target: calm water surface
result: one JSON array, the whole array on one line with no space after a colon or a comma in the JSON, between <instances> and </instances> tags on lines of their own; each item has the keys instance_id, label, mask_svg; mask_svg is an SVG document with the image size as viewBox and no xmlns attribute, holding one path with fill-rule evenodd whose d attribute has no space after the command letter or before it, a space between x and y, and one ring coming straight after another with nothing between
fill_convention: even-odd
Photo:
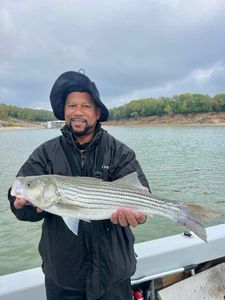
<instances>
[{"instance_id":1,"label":"calm water surface","mask_svg":"<svg viewBox=\"0 0 225 300\"><path fill-rule=\"evenodd\" d=\"M153 193L163 197L179 200L186 200L203 204L225 211L224 185L225 181L225 127L201 127L195 126L191 127L174 127L105 127L109 132L135 150L138 159L147 177ZM37 146L47 140L59 135L59 130L34 129L36 130L22 130L0 131L0 246L0 275L39 266L40 260L37 248L41 231L41 222L34 223L18 221L10 211L7 199L7 190L13 181L20 166ZM181 232L182 228L174 226L170 221L160 217L149 218L147 223L134 230L137 242L149 240ZM223 217L208 224L224 223Z\"/></svg>"}]
</instances>

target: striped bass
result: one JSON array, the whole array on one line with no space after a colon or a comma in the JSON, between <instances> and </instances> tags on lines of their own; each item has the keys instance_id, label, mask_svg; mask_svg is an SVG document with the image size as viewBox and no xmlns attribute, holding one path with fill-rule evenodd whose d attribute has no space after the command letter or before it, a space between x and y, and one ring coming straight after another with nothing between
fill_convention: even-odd
<instances>
[{"instance_id":1,"label":"striped bass","mask_svg":"<svg viewBox=\"0 0 225 300\"><path fill-rule=\"evenodd\" d=\"M91 177L73 177L57 175L42 175L36 176L18 177L12 185L11 194L13 196L25 198L35 206L40 208L50 213L62 216L68 227L77 235L79 219L87 221L109 219L118 207L128 207L135 211L139 211L146 215L160 215L168 218L175 222L175 224L185 226L191 230L203 240L207 242L207 235L204 226L204 221L211 217L215 217L223 215L223 213L196 204L185 202L180 202L173 200L165 200L153 195L144 187L140 183L136 171L120 179L110 182Z\"/></svg>"}]
</instances>

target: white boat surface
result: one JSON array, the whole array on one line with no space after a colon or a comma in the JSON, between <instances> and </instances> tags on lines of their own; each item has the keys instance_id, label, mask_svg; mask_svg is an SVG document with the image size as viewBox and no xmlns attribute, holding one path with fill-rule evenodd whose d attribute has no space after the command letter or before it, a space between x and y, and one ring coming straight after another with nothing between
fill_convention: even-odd
<instances>
[{"instance_id":1,"label":"white boat surface","mask_svg":"<svg viewBox=\"0 0 225 300\"><path fill-rule=\"evenodd\" d=\"M194 268L193 266L220 258L225 257L225 224L212 226L207 228L208 243L206 243L192 233L192 237L186 237L182 234L175 235L141 243L135 244L135 251L137 255L137 269L132 278L132 285L137 285L148 281L153 283L155 279L164 277L164 276L181 272L188 268ZM6 275L0 276L0 300L45 300L44 277L41 268L35 268ZM153 297L148 299L154 299Z\"/></svg>"}]
</instances>

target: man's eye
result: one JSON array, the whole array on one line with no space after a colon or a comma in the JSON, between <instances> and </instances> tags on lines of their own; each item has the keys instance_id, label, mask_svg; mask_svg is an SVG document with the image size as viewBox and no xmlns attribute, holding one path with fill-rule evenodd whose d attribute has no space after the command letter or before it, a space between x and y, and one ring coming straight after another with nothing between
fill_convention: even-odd
<instances>
[{"instance_id":1,"label":"man's eye","mask_svg":"<svg viewBox=\"0 0 225 300\"><path fill-rule=\"evenodd\" d=\"M83 105L83 108L90 108L91 106L87 104Z\"/></svg>"}]
</instances>

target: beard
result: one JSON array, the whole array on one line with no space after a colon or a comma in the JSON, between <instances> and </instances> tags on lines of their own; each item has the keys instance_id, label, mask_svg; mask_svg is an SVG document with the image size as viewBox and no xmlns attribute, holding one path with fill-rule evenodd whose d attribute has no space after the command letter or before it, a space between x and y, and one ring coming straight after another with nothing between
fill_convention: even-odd
<instances>
[{"instance_id":1,"label":"beard","mask_svg":"<svg viewBox=\"0 0 225 300\"><path fill-rule=\"evenodd\" d=\"M88 121L85 121L86 124L84 129L82 130L74 130L71 124L71 120L70 122L70 126L69 124L70 131L71 131L73 136L76 137L80 137L85 136L92 131L95 127L97 122L95 122L95 123L91 125L86 122Z\"/></svg>"}]
</instances>

